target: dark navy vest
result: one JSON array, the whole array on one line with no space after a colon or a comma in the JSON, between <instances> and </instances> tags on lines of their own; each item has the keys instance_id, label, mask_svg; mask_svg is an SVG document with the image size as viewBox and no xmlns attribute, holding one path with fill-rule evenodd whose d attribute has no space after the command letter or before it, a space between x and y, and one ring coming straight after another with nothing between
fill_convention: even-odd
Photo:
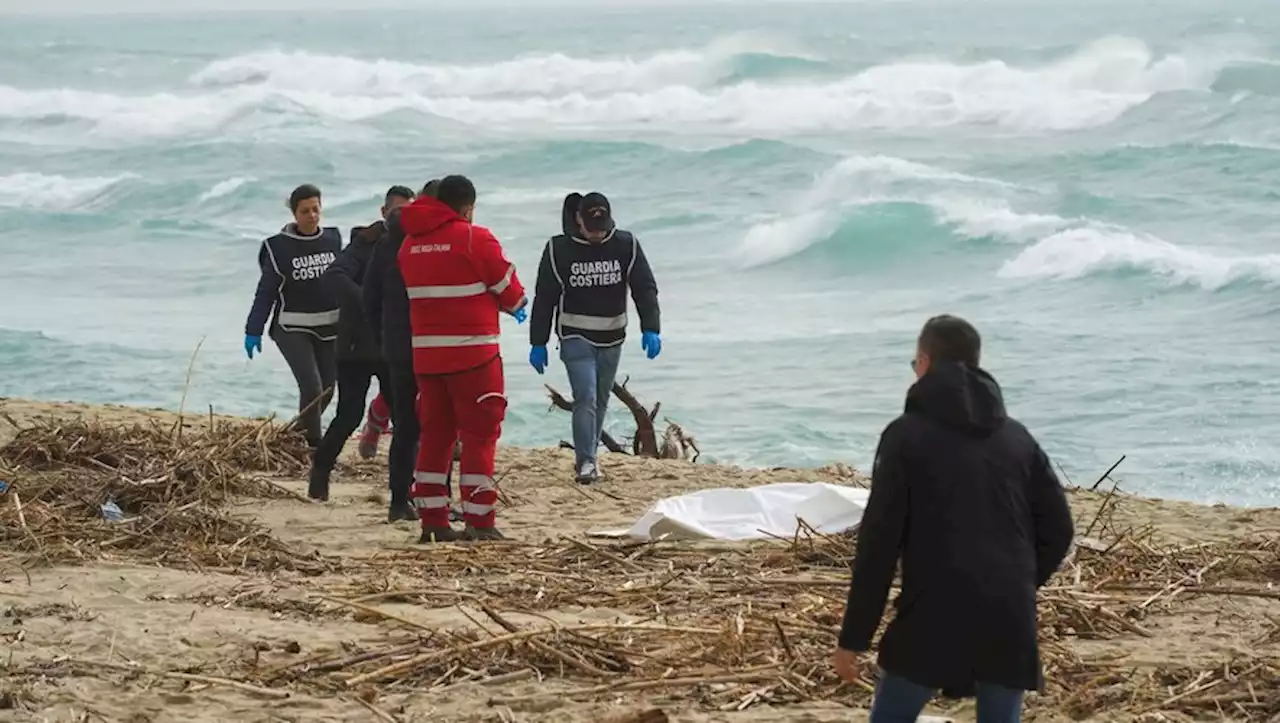
<instances>
[{"instance_id":1,"label":"dark navy vest","mask_svg":"<svg viewBox=\"0 0 1280 723\"><path fill-rule=\"evenodd\" d=\"M328 293L321 280L322 275L341 250L343 240L337 228L323 228L318 235L309 237L299 236L289 227L264 242L267 255L282 280L278 293L275 321L278 326L287 331L301 331L312 333L324 341L336 338L339 315L339 302Z\"/></svg>"},{"instance_id":2,"label":"dark navy vest","mask_svg":"<svg viewBox=\"0 0 1280 723\"><path fill-rule=\"evenodd\" d=\"M559 338L582 338L598 346L614 346L624 341L628 322L627 311L628 280L637 252L637 242L630 232L616 229L607 240L600 243L591 243L565 235L556 236L550 240L550 256L552 269L562 289L556 312L556 330Z\"/></svg>"}]
</instances>

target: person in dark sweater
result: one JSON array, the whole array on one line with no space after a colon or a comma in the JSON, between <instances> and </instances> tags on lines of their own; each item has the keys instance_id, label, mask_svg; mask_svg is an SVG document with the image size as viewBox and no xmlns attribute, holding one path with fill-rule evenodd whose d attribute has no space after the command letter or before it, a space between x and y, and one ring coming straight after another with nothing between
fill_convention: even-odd
<instances>
[{"instance_id":1,"label":"person in dark sweater","mask_svg":"<svg viewBox=\"0 0 1280 723\"><path fill-rule=\"evenodd\" d=\"M1066 556L1073 537L1073 524L1065 494L1046 455L1026 428L1007 415L999 385L979 364L979 333L963 319L944 315L930 319L921 330L912 366L918 379L907 392L904 412L884 429L874 458L870 498L860 526L848 599L834 660L837 673L851 683L860 676L859 654L869 650L880 622L897 566L901 560L902 585L893 619L880 642L878 662L882 671L870 717L871 723L913 722L938 690L951 697L977 696L978 720L993 723L1019 721L1024 691L1039 689L1042 679L1037 642L1036 596Z\"/></svg>"},{"instance_id":2,"label":"person in dark sweater","mask_svg":"<svg viewBox=\"0 0 1280 723\"><path fill-rule=\"evenodd\" d=\"M258 255L260 277L245 327L244 349L251 360L261 349L262 334L270 321L269 333L291 369L299 388L300 423L308 442L314 449L321 441L321 418L331 399L336 372L335 349L340 307L321 281L324 270L334 261L342 246L341 235L337 228L321 228L321 190L307 183L295 189L287 202L295 220L261 244Z\"/></svg>"},{"instance_id":3,"label":"person in dark sweater","mask_svg":"<svg viewBox=\"0 0 1280 723\"><path fill-rule=\"evenodd\" d=\"M321 276L330 292L341 304L337 341L337 412L315 454L309 477L309 497L323 501L328 499L330 476L345 443L359 425L365 413L367 396L373 378L377 377L381 390L390 388L389 378L378 339L369 327L363 307L362 286L370 260L377 246L386 235L385 219L389 213L412 200L413 192L402 186L394 186L386 192L381 210L382 219L369 226L352 228L349 244ZM402 505L399 516L404 517L411 512Z\"/></svg>"},{"instance_id":4,"label":"person in dark sweater","mask_svg":"<svg viewBox=\"0 0 1280 723\"><path fill-rule=\"evenodd\" d=\"M642 346L649 360L657 357L661 349L658 290L654 275L635 235L615 227L608 198L595 191L584 196L574 193L566 197L562 210L562 233L552 238L544 248L537 276L530 326L530 364L542 375L548 363L547 345L553 324L560 341L560 356L567 369L574 398L572 416L576 480L583 485L598 480L597 450L628 324L627 295L629 290L641 322Z\"/></svg>"},{"instance_id":5,"label":"person in dark sweater","mask_svg":"<svg viewBox=\"0 0 1280 723\"><path fill-rule=\"evenodd\" d=\"M396 260L405 236L398 208L391 211L386 218L386 235L376 244L366 272L363 288L363 306L368 326L377 338L388 370L388 385L381 390L389 399L394 432L390 445L388 471L391 502L391 515L397 519L418 520L416 512L399 513L410 506L409 491L413 480L420 429L416 407L418 388L413 366L412 334L409 317L409 300ZM418 195L433 196L439 180L433 180L424 185Z\"/></svg>"}]
</instances>

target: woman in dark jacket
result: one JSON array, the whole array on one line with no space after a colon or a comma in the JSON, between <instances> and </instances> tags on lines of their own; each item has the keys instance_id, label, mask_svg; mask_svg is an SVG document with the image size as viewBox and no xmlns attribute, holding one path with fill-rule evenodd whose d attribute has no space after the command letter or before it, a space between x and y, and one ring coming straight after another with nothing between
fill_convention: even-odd
<instances>
[{"instance_id":1,"label":"woman in dark jacket","mask_svg":"<svg viewBox=\"0 0 1280 723\"><path fill-rule=\"evenodd\" d=\"M267 329L293 373L299 389L300 422L308 442L314 448L321 438L321 417L331 398L335 374L335 342L339 317L338 302L328 292L320 278L341 250L341 233L335 228L321 227L321 190L308 183L295 189L287 201L295 221L262 243L258 255L260 277L245 327L244 349L251 360L262 348L262 334Z\"/></svg>"},{"instance_id":2,"label":"woman in dark jacket","mask_svg":"<svg viewBox=\"0 0 1280 723\"><path fill-rule=\"evenodd\" d=\"M362 286L374 252L386 235L385 218L395 209L411 200L413 193L402 185L388 189L381 212L383 219L369 226L353 228L348 245L322 276L329 291L341 304L337 336L337 377L338 405L336 414L317 449L309 477L309 497L320 500L328 500L331 472L347 440L358 427L365 414L367 395L373 378L377 377L381 391L389 390L390 383L378 336L368 325L362 302Z\"/></svg>"}]
</instances>

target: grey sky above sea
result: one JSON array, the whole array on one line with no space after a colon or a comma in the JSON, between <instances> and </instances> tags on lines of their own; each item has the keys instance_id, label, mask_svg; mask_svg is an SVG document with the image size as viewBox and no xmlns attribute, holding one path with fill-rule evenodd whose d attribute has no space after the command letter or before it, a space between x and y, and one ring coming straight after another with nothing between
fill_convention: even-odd
<instances>
[{"instance_id":1,"label":"grey sky above sea","mask_svg":"<svg viewBox=\"0 0 1280 723\"><path fill-rule=\"evenodd\" d=\"M172 13L249 10L270 11L406 9L426 10L453 7L477 7L585 5L589 6L632 7L727 3L733 0L665 0L363 0L41 0L0 0L0 13L54 15L133 13ZM752 0L752 4L810 2L814 0ZM893 0L876 0L882 3Z\"/></svg>"}]
</instances>

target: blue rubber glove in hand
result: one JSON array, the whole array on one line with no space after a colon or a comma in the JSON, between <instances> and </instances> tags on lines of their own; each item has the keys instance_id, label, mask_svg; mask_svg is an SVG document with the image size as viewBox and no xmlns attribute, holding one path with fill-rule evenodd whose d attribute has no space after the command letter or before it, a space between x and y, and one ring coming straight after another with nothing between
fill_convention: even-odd
<instances>
[{"instance_id":1,"label":"blue rubber glove in hand","mask_svg":"<svg viewBox=\"0 0 1280 723\"><path fill-rule=\"evenodd\" d=\"M253 358L255 350L261 354L262 347L261 336L245 335L244 348L249 359Z\"/></svg>"},{"instance_id":2,"label":"blue rubber glove in hand","mask_svg":"<svg viewBox=\"0 0 1280 723\"><path fill-rule=\"evenodd\" d=\"M528 314L525 307L523 307L512 313L512 315L518 323L522 324L528 319Z\"/></svg>"},{"instance_id":3,"label":"blue rubber glove in hand","mask_svg":"<svg viewBox=\"0 0 1280 723\"><path fill-rule=\"evenodd\" d=\"M546 346L533 346L530 351L529 356L529 363L539 374L543 374L548 363L548 354Z\"/></svg>"},{"instance_id":4,"label":"blue rubber glove in hand","mask_svg":"<svg viewBox=\"0 0 1280 723\"><path fill-rule=\"evenodd\" d=\"M645 331L642 335L642 348L646 353L648 359L653 359L657 357L661 350L661 341L659 333L650 331Z\"/></svg>"}]
</instances>

